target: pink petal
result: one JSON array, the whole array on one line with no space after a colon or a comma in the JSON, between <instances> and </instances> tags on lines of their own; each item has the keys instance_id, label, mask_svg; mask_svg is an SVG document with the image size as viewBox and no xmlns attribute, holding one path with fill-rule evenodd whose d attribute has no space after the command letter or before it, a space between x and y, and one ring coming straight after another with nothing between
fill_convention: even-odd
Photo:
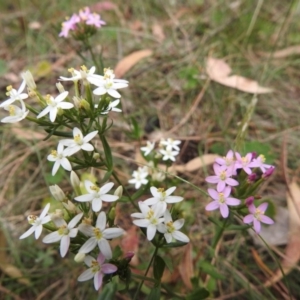
<instances>
[{"instance_id":1,"label":"pink petal","mask_svg":"<svg viewBox=\"0 0 300 300\"><path fill-rule=\"evenodd\" d=\"M98 271L95 275L94 278L94 286L97 291L98 291L102 284L103 277L103 273Z\"/></svg>"},{"instance_id":2,"label":"pink petal","mask_svg":"<svg viewBox=\"0 0 300 300\"><path fill-rule=\"evenodd\" d=\"M209 188L208 191L209 195L215 200L218 200L219 198L219 194L216 190L212 189Z\"/></svg>"},{"instance_id":3,"label":"pink petal","mask_svg":"<svg viewBox=\"0 0 300 300\"><path fill-rule=\"evenodd\" d=\"M274 224L274 221L269 217L265 215L261 215L260 219L261 217L261 222L267 224L271 224L269 225Z\"/></svg>"},{"instance_id":4,"label":"pink petal","mask_svg":"<svg viewBox=\"0 0 300 300\"><path fill-rule=\"evenodd\" d=\"M103 264L105 261L105 256L100 252L97 258L97 260L98 264L103 265Z\"/></svg>"},{"instance_id":5,"label":"pink petal","mask_svg":"<svg viewBox=\"0 0 300 300\"><path fill-rule=\"evenodd\" d=\"M220 178L219 177L214 175L215 176L209 176L205 178L205 181L211 183L215 184L219 182L220 180Z\"/></svg>"},{"instance_id":6,"label":"pink petal","mask_svg":"<svg viewBox=\"0 0 300 300\"><path fill-rule=\"evenodd\" d=\"M227 206L228 205L236 206L240 204L242 202L238 199L234 198L227 198L225 202L226 202Z\"/></svg>"},{"instance_id":7,"label":"pink petal","mask_svg":"<svg viewBox=\"0 0 300 300\"><path fill-rule=\"evenodd\" d=\"M250 215L246 215L243 219L243 222L246 224L252 223L254 219L254 216L252 214L248 214Z\"/></svg>"},{"instance_id":8,"label":"pink petal","mask_svg":"<svg viewBox=\"0 0 300 300\"><path fill-rule=\"evenodd\" d=\"M260 221L258 221L255 217L253 221L254 228L257 234L258 233L259 233L261 229L261 225Z\"/></svg>"},{"instance_id":9,"label":"pink petal","mask_svg":"<svg viewBox=\"0 0 300 300\"><path fill-rule=\"evenodd\" d=\"M217 185L217 191L220 192L218 193L223 192L224 188L225 190L226 185L224 181L219 181Z\"/></svg>"},{"instance_id":10,"label":"pink petal","mask_svg":"<svg viewBox=\"0 0 300 300\"><path fill-rule=\"evenodd\" d=\"M223 204L220 205L220 212L223 218L227 218L229 214L229 210L227 205L223 203Z\"/></svg>"},{"instance_id":11,"label":"pink petal","mask_svg":"<svg viewBox=\"0 0 300 300\"><path fill-rule=\"evenodd\" d=\"M226 198L230 195L231 191L231 187L227 186L226 186L222 192L223 193L225 198Z\"/></svg>"},{"instance_id":12,"label":"pink petal","mask_svg":"<svg viewBox=\"0 0 300 300\"><path fill-rule=\"evenodd\" d=\"M216 210L217 209L220 207L219 203L216 201L212 201L214 202L211 202L207 205L206 205L205 209L208 211Z\"/></svg>"},{"instance_id":13,"label":"pink petal","mask_svg":"<svg viewBox=\"0 0 300 300\"><path fill-rule=\"evenodd\" d=\"M105 274L110 274L115 272L119 269L114 265L109 263L105 264L103 264L102 267L102 272Z\"/></svg>"},{"instance_id":14,"label":"pink petal","mask_svg":"<svg viewBox=\"0 0 300 300\"><path fill-rule=\"evenodd\" d=\"M263 212L265 212L268 206L268 202L266 202L261 204L256 208Z\"/></svg>"},{"instance_id":15,"label":"pink petal","mask_svg":"<svg viewBox=\"0 0 300 300\"><path fill-rule=\"evenodd\" d=\"M239 185L239 182L234 179L230 178L228 178L225 180L226 184L227 184L231 186L235 186Z\"/></svg>"}]
</instances>

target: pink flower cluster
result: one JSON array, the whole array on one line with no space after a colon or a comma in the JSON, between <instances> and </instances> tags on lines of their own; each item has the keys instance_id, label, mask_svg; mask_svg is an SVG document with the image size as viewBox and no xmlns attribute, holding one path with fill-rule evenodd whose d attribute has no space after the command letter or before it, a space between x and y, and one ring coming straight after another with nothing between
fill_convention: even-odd
<instances>
[{"instance_id":1,"label":"pink flower cluster","mask_svg":"<svg viewBox=\"0 0 300 300\"><path fill-rule=\"evenodd\" d=\"M238 175L238 170L242 169L248 176L248 181L255 181L256 177L256 173L252 173L252 169L260 168L263 178L268 177L273 173L274 167L265 163L265 159L263 155L256 156L255 153L249 153L242 157L239 153L229 150L226 157L216 159L213 168L216 175L208 176L205 180L209 183L216 184L216 189L209 188L208 193L213 200L206 206L206 210L209 211L220 209L220 212L223 218L227 218L229 215L229 210L228 206L236 206L241 204L241 200L231 197L232 188L239 185L238 181L232 177ZM260 222L268 224L273 224L273 220L264 215L268 205L267 203L263 203L256 208L253 203L253 201L248 202L246 201L250 214L244 217L244 223L248 224L253 223L255 231L258 233L261 229Z\"/></svg>"},{"instance_id":2,"label":"pink flower cluster","mask_svg":"<svg viewBox=\"0 0 300 300\"><path fill-rule=\"evenodd\" d=\"M100 15L91 12L89 7L85 7L84 9L80 10L78 14L73 14L71 18L67 19L66 21L62 23L62 30L59 35L61 37L68 37L69 31L75 31L77 28L79 23L85 24L91 26L98 28L102 27L101 26L107 24L101 19Z\"/></svg>"}]
</instances>

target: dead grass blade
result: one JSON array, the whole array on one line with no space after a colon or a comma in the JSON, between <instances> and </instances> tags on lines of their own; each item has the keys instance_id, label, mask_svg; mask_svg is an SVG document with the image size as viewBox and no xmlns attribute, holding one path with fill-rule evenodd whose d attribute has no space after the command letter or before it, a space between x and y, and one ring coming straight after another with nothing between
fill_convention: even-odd
<instances>
[{"instance_id":1,"label":"dead grass blade","mask_svg":"<svg viewBox=\"0 0 300 300\"><path fill-rule=\"evenodd\" d=\"M212 57L208 57L206 65L206 71L210 79L225 86L237 89L241 91L253 94L261 94L268 93L272 92L272 89L260 86L257 81L238 75L233 75L229 76L232 70L228 64L222 59L217 59Z\"/></svg>"},{"instance_id":2,"label":"dead grass blade","mask_svg":"<svg viewBox=\"0 0 300 300\"><path fill-rule=\"evenodd\" d=\"M269 52L260 52L259 54L263 56L264 57L281 58L285 58L289 56L295 55L299 55L300 53L300 45L295 45L297 46L292 46L276 51L272 53L273 52L267 53Z\"/></svg>"},{"instance_id":3,"label":"dead grass blade","mask_svg":"<svg viewBox=\"0 0 300 300\"><path fill-rule=\"evenodd\" d=\"M184 283L188 290L192 290L193 289L192 284L190 279L193 277L194 277L194 265L192 257L192 247L191 243L190 243L185 246L184 247L184 254L182 259L180 263L178 268L179 270L179 272Z\"/></svg>"}]
</instances>

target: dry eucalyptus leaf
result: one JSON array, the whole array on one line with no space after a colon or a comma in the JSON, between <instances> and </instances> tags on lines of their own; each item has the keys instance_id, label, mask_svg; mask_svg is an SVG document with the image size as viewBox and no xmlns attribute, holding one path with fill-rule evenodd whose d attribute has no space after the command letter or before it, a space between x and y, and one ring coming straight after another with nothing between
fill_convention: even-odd
<instances>
[{"instance_id":1,"label":"dry eucalyptus leaf","mask_svg":"<svg viewBox=\"0 0 300 300\"><path fill-rule=\"evenodd\" d=\"M193 288L190 278L194 277L194 265L192 257L192 247L191 243L188 243L187 245L182 248L184 248L184 252L183 257L178 267L181 277L186 287L190 290L194 289Z\"/></svg>"},{"instance_id":2,"label":"dry eucalyptus leaf","mask_svg":"<svg viewBox=\"0 0 300 300\"><path fill-rule=\"evenodd\" d=\"M289 191L287 194L287 200L289 215L289 228L288 243L284 253L286 258L283 259L281 263L282 268L286 276L292 270L295 265L296 266L300 258L300 233L299 235L300 229L300 188L295 181L288 185ZM282 279L283 275L280 269L278 269L273 277L264 284L265 286L269 286Z\"/></svg>"},{"instance_id":3,"label":"dry eucalyptus leaf","mask_svg":"<svg viewBox=\"0 0 300 300\"><path fill-rule=\"evenodd\" d=\"M22 139L29 140L43 140L46 136L47 135L39 132L33 131L29 129L19 128L21 127L15 127L15 126L11 128L12 132L18 137Z\"/></svg>"},{"instance_id":4,"label":"dry eucalyptus leaf","mask_svg":"<svg viewBox=\"0 0 300 300\"><path fill-rule=\"evenodd\" d=\"M151 56L153 53L153 51L149 49L146 49L142 50L136 51L132 53L125 57L120 61L119 62L115 68L114 72L117 78L120 78L142 59Z\"/></svg>"},{"instance_id":5,"label":"dry eucalyptus leaf","mask_svg":"<svg viewBox=\"0 0 300 300\"><path fill-rule=\"evenodd\" d=\"M201 168L204 166L210 165L214 163L216 158L220 157L219 156L215 154L206 154L200 157L197 157L191 160L184 165L177 165L175 166L175 170L182 173L186 171L188 172L192 172Z\"/></svg>"},{"instance_id":6,"label":"dry eucalyptus leaf","mask_svg":"<svg viewBox=\"0 0 300 300\"><path fill-rule=\"evenodd\" d=\"M207 73L210 79L225 86L237 89L244 92L255 94L259 94L268 93L272 92L272 89L260 86L257 81L237 75L233 75L229 76L232 70L228 64L224 60L211 57L207 57L206 69Z\"/></svg>"},{"instance_id":7,"label":"dry eucalyptus leaf","mask_svg":"<svg viewBox=\"0 0 300 300\"><path fill-rule=\"evenodd\" d=\"M4 263L0 263L0 269L6 274L10 277L15 279L20 283L25 285L28 286L30 285L30 281L26 278L24 276L20 270L15 266L11 264Z\"/></svg>"}]
</instances>

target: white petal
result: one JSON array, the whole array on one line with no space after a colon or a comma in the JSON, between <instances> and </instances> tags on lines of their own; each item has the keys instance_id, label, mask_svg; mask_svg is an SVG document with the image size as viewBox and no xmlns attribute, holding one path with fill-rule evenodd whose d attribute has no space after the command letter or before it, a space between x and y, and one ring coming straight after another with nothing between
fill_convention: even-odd
<instances>
[{"instance_id":1,"label":"white petal","mask_svg":"<svg viewBox=\"0 0 300 300\"><path fill-rule=\"evenodd\" d=\"M165 233L164 235L167 242L168 243L172 242L172 235L169 233Z\"/></svg>"},{"instance_id":2,"label":"white petal","mask_svg":"<svg viewBox=\"0 0 300 300\"><path fill-rule=\"evenodd\" d=\"M71 238L75 238L76 237L78 232L78 228L74 228L70 230L69 233L69 237Z\"/></svg>"},{"instance_id":3,"label":"white petal","mask_svg":"<svg viewBox=\"0 0 300 300\"><path fill-rule=\"evenodd\" d=\"M66 235L64 235L61 240L60 245L60 251L61 257L64 257L66 254L69 248L70 242L70 237Z\"/></svg>"},{"instance_id":4,"label":"white petal","mask_svg":"<svg viewBox=\"0 0 300 300\"><path fill-rule=\"evenodd\" d=\"M76 201L81 202L89 202L93 200L94 199L94 195L88 194L84 194L86 195L82 195L74 198Z\"/></svg>"},{"instance_id":5,"label":"white petal","mask_svg":"<svg viewBox=\"0 0 300 300\"><path fill-rule=\"evenodd\" d=\"M88 239L82 246L79 250L78 252L84 253L88 253L92 251L96 246L97 245L97 241L95 237L92 237Z\"/></svg>"},{"instance_id":6,"label":"white petal","mask_svg":"<svg viewBox=\"0 0 300 300\"><path fill-rule=\"evenodd\" d=\"M60 162L61 164L61 165L65 170L70 171L72 170L72 167L68 159L67 158L63 158L63 160L62 158Z\"/></svg>"},{"instance_id":7,"label":"white petal","mask_svg":"<svg viewBox=\"0 0 300 300\"><path fill-rule=\"evenodd\" d=\"M109 192L112 188L114 185L114 183L112 182L108 182L110 183L106 183L102 188L101 186L100 192L101 196L103 194L107 194L107 192Z\"/></svg>"},{"instance_id":8,"label":"white petal","mask_svg":"<svg viewBox=\"0 0 300 300\"><path fill-rule=\"evenodd\" d=\"M107 259L111 259L112 257L112 253L111 248L107 240L105 239L100 239L102 240L98 241L98 245L101 252L105 257Z\"/></svg>"},{"instance_id":9,"label":"white petal","mask_svg":"<svg viewBox=\"0 0 300 300\"><path fill-rule=\"evenodd\" d=\"M19 239L23 239L28 237L29 236L34 232L36 228L35 226L31 226L26 232L19 237Z\"/></svg>"},{"instance_id":10,"label":"white petal","mask_svg":"<svg viewBox=\"0 0 300 300\"><path fill-rule=\"evenodd\" d=\"M148 227L150 222L148 219L143 219L139 220L133 220L133 222L136 226L143 227Z\"/></svg>"},{"instance_id":11,"label":"white petal","mask_svg":"<svg viewBox=\"0 0 300 300\"><path fill-rule=\"evenodd\" d=\"M65 91L63 92L56 97L54 101L57 103L63 101L67 96L69 92L67 91Z\"/></svg>"},{"instance_id":12,"label":"white petal","mask_svg":"<svg viewBox=\"0 0 300 300\"><path fill-rule=\"evenodd\" d=\"M101 195L101 200L107 202L113 202L119 199L119 197L115 195L105 194L106 195Z\"/></svg>"},{"instance_id":13,"label":"white petal","mask_svg":"<svg viewBox=\"0 0 300 300\"><path fill-rule=\"evenodd\" d=\"M60 165L59 161L55 161L54 166L53 164L52 175L53 177L57 172L60 166Z\"/></svg>"},{"instance_id":14,"label":"white petal","mask_svg":"<svg viewBox=\"0 0 300 300\"><path fill-rule=\"evenodd\" d=\"M35 233L35 237L37 240L40 236L42 232L43 226L41 225L37 226L36 225Z\"/></svg>"},{"instance_id":15,"label":"white petal","mask_svg":"<svg viewBox=\"0 0 300 300\"><path fill-rule=\"evenodd\" d=\"M173 224L173 225L175 228L177 230L181 228L183 227L181 226L183 226L185 221L183 220L185 219L178 219L180 220L176 220Z\"/></svg>"},{"instance_id":16,"label":"white petal","mask_svg":"<svg viewBox=\"0 0 300 300\"><path fill-rule=\"evenodd\" d=\"M54 243L60 241L62 237L58 232L59 231L54 231L56 232L53 232L47 235L43 238L43 242L46 243Z\"/></svg>"},{"instance_id":17,"label":"white petal","mask_svg":"<svg viewBox=\"0 0 300 300\"><path fill-rule=\"evenodd\" d=\"M52 123L53 122L55 121L58 110L57 107L52 107L50 110L49 115L49 117Z\"/></svg>"},{"instance_id":18,"label":"white petal","mask_svg":"<svg viewBox=\"0 0 300 300\"><path fill-rule=\"evenodd\" d=\"M83 215L83 213L79 213L81 214L76 215L69 223L67 227L69 228L67 229L71 229L75 227L78 222L79 222Z\"/></svg>"},{"instance_id":19,"label":"white petal","mask_svg":"<svg viewBox=\"0 0 300 300\"><path fill-rule=\"evenodd\" d=\"M95 150L94 149L93 145L89 144L90 143L86 143L82 145L81 144L81 149L85 151L89 151L88 152Z\"/></svg>"},{"instance_id":20,"label":"white petal","mask_svg":"<svg viewBox=\"0 0 300 300\"><path fill-rule=\"evenodd\" d=\"M124 230L120 228L108 228L103 231L103 237L106 239L110 239L115 238L121 236L124 232Z\"/></svg>"},{"instance_id":21,"label":"white petal","mask_svg":"<svg viewBox=\"0 0 300 300\"><path fill-rule=\"evenodd\" d=\"M107 220L105 212L102 212L98 215L96 223L96 227L100 229L102 231L104 230L106 226Z\"/></svg>"},{"instance_id":22,"label":"white petal","mask_svg":"<svg viewBox=\"0 0 300 300\"><path fill-rule=\"evenodd\" d=\"M81 282L89 280L94 277L94 273L92 272L92 268L91 268L89 269L88 269L81 274L78 278L77 280Z\"/></svg>"},{"instance_id":23,"label":"white petal","mask_svg":"<svg viewBox=\"0 0 300 300\"><path fill-rule=\"evenodd\" d=\"M98 198L94 198L92 201L92 210L95 212L97 212L101 210L102 206L102 201Z\"/></svg>"},{"instance_id":24,"label":"white petal","mask_svg":"<svg viewBox=\"0 0 300 300\"><path fill-rule=\"evenodd\" d=\"M187 243L190 241L188 237L186 235L179 231L174 231L173 234L173 236L176 240L181 241Z\"/></svg>"},{"instance_id":25,"label":"white petal","mask_svg":"<svg viewBox=\"0 0 300 300\"><path fill-rule=\"evenodd\" d=\"M150 242L154 237L157 229L155 225L151 224L147 227L147 238Z\"/></svg>"},{"instance_id":26,"label":"white petal","mask_svg":"<svg viewBox=\"0 0 300 300\"><path fill-rule=\"evenodd\" d=\"M93 139L98 133L98 131L94 131L92 132L91 132L84 137L83 139L84 143L86 143Z\"/></svg>"},{"instance_id":27,"label":"white petal","mask_svg":"<svg viewBox=\"0 0 300 300\"><path fill-rule=\"evenodd\" d=\"M50 208L50 203L47 203L47 204L44 208L40 215L40 219L43 219L47 214Z\"/></svg>"},{"instance_id":28,"label":"white petal","mask_svg":"<svg viewBox=\"0 0 300 300\"><path fill-rule=\"evenodd\" d=\"M42 112L41 111L39 115L37 115L37 118L40 118L44 116L49 113L50 109L50 108L48 105Z\"/></svg>"},{"instance_id":29,"label":"white petal","mask_svg":"<svg viewBox=\"0 0 300 300\"><path fill-rule=\"evenodd\" d=\"M108 89L107 92L108 94L114 98L120 98L121 96L116 90L112 89Z\"/></svg>"}]
</instances>

